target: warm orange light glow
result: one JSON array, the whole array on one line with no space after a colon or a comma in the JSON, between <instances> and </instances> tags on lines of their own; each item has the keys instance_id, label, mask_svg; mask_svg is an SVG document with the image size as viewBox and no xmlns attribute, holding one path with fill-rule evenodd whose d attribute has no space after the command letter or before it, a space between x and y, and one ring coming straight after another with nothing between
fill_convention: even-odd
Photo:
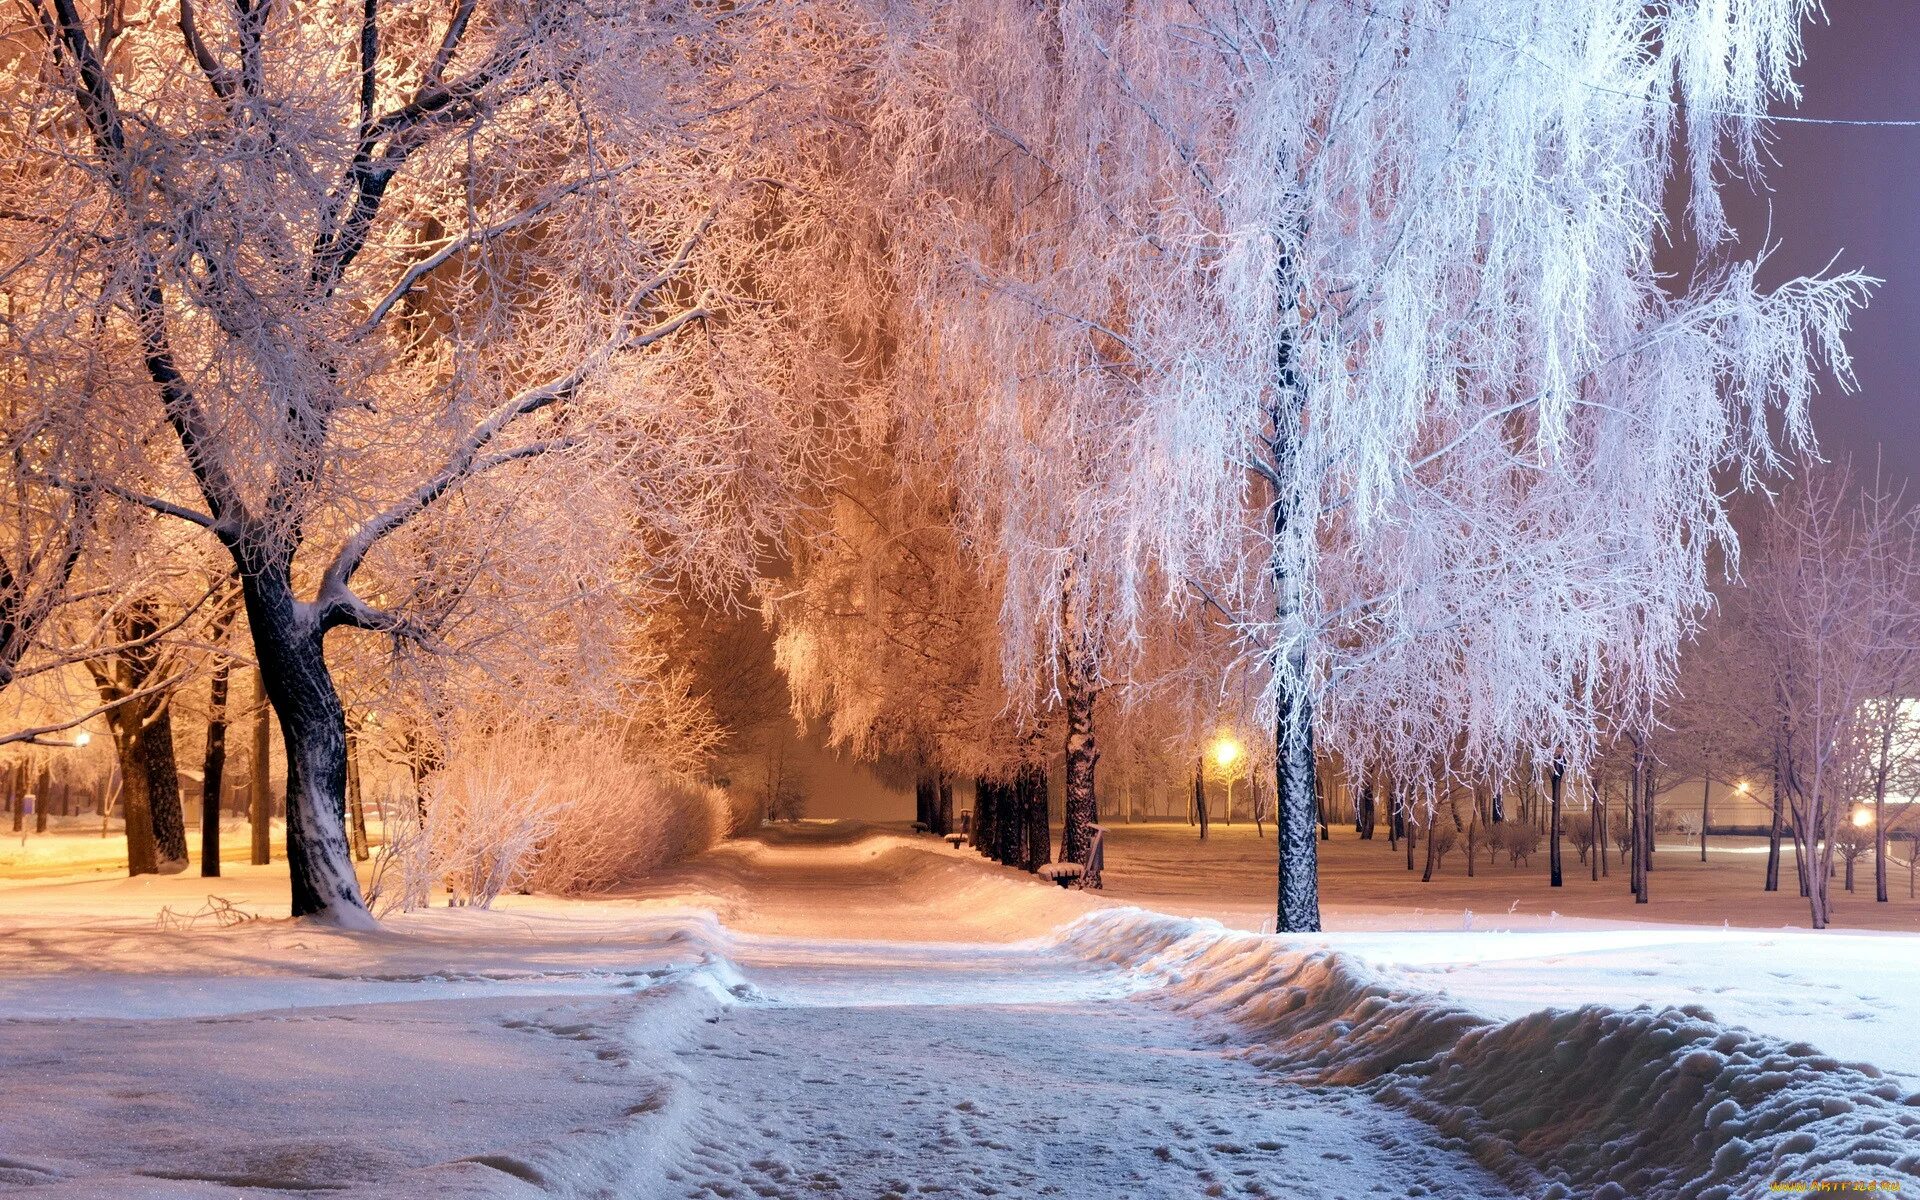
<instances>
[{"instance_id":1,"label":"warm orange light glow","mask_svg":"<svg viewBox=\"0 0 1920 1200\"><path fill-rule=\"evenodd\" d=\"M77 747L84 747L90 744L91 738L90 732L83 730L76 734L73 744Z\"/></svg>"},{"instance_id":2,"label":"warm orange light glow","mask_svg":"<svg viewBox=\"0 0 1920 1200\"><path fill-rule=\"evenodd\" d=\"M1863 828L1870 826L1873 822L1873 813L1868 809L1862 807L1857 809L1853 815L1852 822L1856 827Z\"/></svg>"},{"instance_id":3,"label":"warm orange light glow","mask_svg":"<svg viewBox=\"0 0 1920 1200\"><path fill-rule=\"evenodd\" d=\"M1746 794L1750 792L1750 783L1743 779L1736 782L1735 786L1735 790L1741 793Z\"/></svg>"},{"instance_id":4,"label":"warm orange light glow","mask_svg":"<svg viewBox=\"0 0 1920 1200\"><path fill-rule=\"evenodd\" d=\"M1214 744L1213 753L1217 764L1223 769L1229 767L1237 760L1241 753L1241 747L1236 741L1229 737L1223 737Z\"/></svg>"}]
</instances>

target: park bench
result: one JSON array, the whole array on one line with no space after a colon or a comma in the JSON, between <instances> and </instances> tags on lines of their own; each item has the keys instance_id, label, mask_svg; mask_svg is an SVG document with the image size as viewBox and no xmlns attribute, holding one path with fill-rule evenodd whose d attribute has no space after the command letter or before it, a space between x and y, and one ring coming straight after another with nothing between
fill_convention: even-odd
<instances>
[{"instance_id":1,"label":"park bench","mask_svg":"<svg viewBox=\"0 0 1920 1200\"><path fill-rule=\"evenodd\" d=\"M1090 829L1092 836L1084 862L1065 861L1046 864L1038 868L1036 873L1064 888L1073 887L1099 889L1103 887L1101 878L1104 862L1104 827L1094 824Z\"/></svg>"}]
</instances>

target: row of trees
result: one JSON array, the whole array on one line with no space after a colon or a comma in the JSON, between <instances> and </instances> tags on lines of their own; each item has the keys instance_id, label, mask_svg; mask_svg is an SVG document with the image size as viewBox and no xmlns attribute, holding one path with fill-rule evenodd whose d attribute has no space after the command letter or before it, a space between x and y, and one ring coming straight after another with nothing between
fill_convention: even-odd
<instances>
[{"instance_id":1,"label":"row of trees","mask_svg":"<svg viewBox=\"0 0 1920 1200\"><path fill-rule=\"evenodd\" d=\"M1280 929L1316 929L1315 794L1325 763L1357 779L1389 774L1431 808L1445 779L1582 772L1623 729L1645 736L1706 593L1710 556L1733 543L1721 483L1753 480L1810 438L1806 403L1869 281L1848 273L1759 288L1751 264L1727 263L1717 194L1732 166L1754 169L1765 106L1791 97L1803 0L1716 7L1466 0L1448 5L945 3L614 6L453 0L443 8L35 0L4 66L17 85L0 98L10 517L0 632L9 672L36 653L54 672L57 614L93 602L114 616L78 655L137 654L196 620L208 682L233 661L257 666L284 736L294 913L365 924L344 818L351 710L392 710L397 753L430 770L449 721L495 705L522 719L601 720L674 758L698 759L722 733L700 682L675 669L672 613L758 595L797 705L847 747L1010 788L1058 747L1067 759L1065 858L1086 853L1102 741L1196 745L1209 727L1258 728L1276 802ZM1685 171L1690 231L1711 264L1680 294L1654 268L1673 173ZM112 712L179 686L170 674L133 681Z\"/></svg>"},{"instance_id":2,"label":"row of trees","mask_svg":"<svg viewBox=\"0 0 1920 1200\"><path fill-rule=\"evenodd\" d=\"M1671 707L1665 742L1689 741L1703 748L1691 756L1702 776L1765 783L1772 811L1766 890L1779 888L1783 841L1792 845L1798 883L1817 929L1830 921L1829 885L1837 853L1846 859L1849 882L1862 831L1871 839L1876 901L1888 901L1888 838L1915 818L1914 798L1920 795L1920 512L1877 478L1863 478L1845 465L1809 466L1753 519L1759 531L1744 569L1746 586L1728 590L1687 666L1681 700Z\"/></svg>"}]
</instances>

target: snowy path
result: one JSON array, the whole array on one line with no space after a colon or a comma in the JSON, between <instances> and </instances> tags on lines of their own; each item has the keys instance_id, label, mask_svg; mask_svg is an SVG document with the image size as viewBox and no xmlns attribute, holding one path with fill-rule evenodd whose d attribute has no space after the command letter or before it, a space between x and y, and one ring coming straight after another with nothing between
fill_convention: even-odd
<instances>
[{"instance_id":1,"label":"snowy path","mask_svg":"<svg viewBox=\"0 0 1920 1200\"><path fill-rule=\"evenodd\" d=\"M1089 1195L1138 1197L1259 1196L1329 1197L1511 1194L1477 1166L1435 1145L1432 1130L1342 1089L1309 1089L1270 1080L1255 1067L1206 1042L1194 1023L1124 999L971 1000L964 982L951 989L952 1004L862 1004L802 994L733 1010L693 1052L692 1068L741 1118L713 1123L684 1170L669 1172L689 1196ZM878 966L846 964L835 986L892 983Z\"/></svg>"},{"instance_id":2,"label":"snowy path","mask_svg":"<svg viewBox=\"0 0 1920 1200\"><path fill-rule=\"evenodd\" d=\"M280 921L156 931L154 910L196 911L210 888L258 912L286 886L263 867L218 880L79 878L0 885L0 1190L56 1200L234 1200L327 1193L401 1200L690 1200L713 1197L1103 1196L1494 1197L1521 1194L1615 1200L1745 1200L1779 1181L1876 1182L1920 1190L1920 1100L1900 1078L1832 1059L1811 1045L1721 1022L1701 1008L1638 1004L1633 981L1656 967L1681 984L1703 976L1661 963L1643 931L1529 931L1275 939L1066 892L931 841L818 825L728 844L619 898L512 897L497 911L435 909L403 915L369 936ZM1894 934L1824 949L1839 979L1862 978ZM1809 939L1749 930L1778 966L1807 961ZM1807 1000L1813 972L1778 996Z\"/></svg>"},{"instance_id":3,"label":"snowy path","mask_svg":"<svg viewBox=\"0 0 1920 1200\"><path fill-rule=\"evenodd\" d=\"M713 1106L696 1130L693 1156L667 1176L683 1196L1240 1196L1341 1197L1513 1194L1463 1154L1443 1147L1431 1128L1346 1088L1311 1088L1274 1080L1199 1023L1129 994L1130 978L1050 949L974 942L912 943L745 935L734 948L735 961L760 995L728 1011L682 1059ZM858 907L842 923L914 932L928 927L913 893L879 871L824 854L745 877L741 924L785 926L803 913Z\"/></svg>"}]
</instances>

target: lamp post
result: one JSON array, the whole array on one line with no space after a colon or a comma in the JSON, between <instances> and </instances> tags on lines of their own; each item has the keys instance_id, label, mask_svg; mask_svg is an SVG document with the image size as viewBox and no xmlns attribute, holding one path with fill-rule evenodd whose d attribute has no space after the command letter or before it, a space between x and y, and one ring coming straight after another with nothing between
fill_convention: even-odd
<instances>
[{"instance_id":1,"label":"lamp post","mask_svg":"<svg viewBox=\"0 0 1920 1200\"><path fill-rule=\"evenodd\" d=\"M1226 781L1226 823L1231 825L1232 806L1231 806L1234 777L1229 771L1241 754L1241 746L1230 737L1221 737L1214 745L1213 752L1216 763L1225 775Z\"/></svg>"}]
</instances>

